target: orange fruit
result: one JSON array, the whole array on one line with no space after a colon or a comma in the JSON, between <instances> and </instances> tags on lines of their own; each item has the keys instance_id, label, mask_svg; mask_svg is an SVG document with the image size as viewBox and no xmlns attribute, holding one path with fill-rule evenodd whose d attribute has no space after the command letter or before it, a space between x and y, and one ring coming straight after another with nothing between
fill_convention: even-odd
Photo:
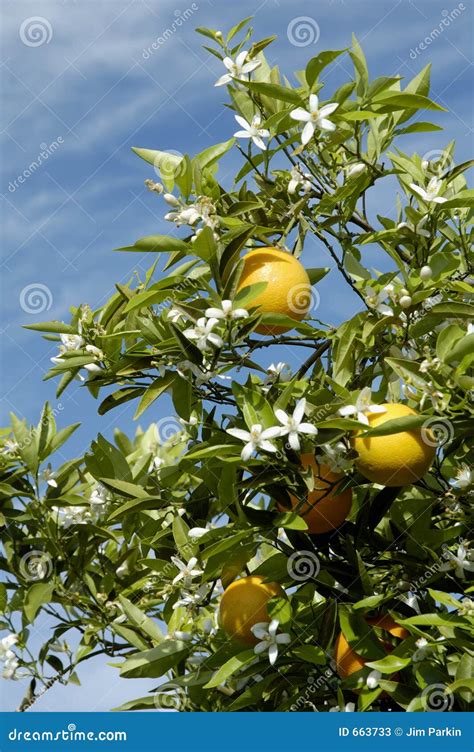
<instances>
[{"instance_id":1,"label":"orange fruit","mask_svg":"<svg viewBox=\"0 0 474 752\"><path fill-rule=\"evenodd\" d=\"M300 459L304 469L312 467L315 488L308 492L307 501L300 504L296 496L290 495L293 510L298 507L297 513L302 516L308 526L308 532L312 534L319 534L328 532L340 526L347 517L350 511L352 502L352 492L350 488L338 493L337 487L338 483L344 476L334 472L327 466L318 464L313 453L303 453Z\"/></svg>"},{"instance_id":2,"label":"orange fruit","mask_svg":"<svg viewBox=\"0 0 474 752\"><path fill-rule=\"evenodd\" d=\"M294 256L287 252L276 248L267 247L253 250L247 253L243 258L244 264L237 292L250 285L265 282L266 286L259 294L248 303L249 308L256 308L258 313L268 313L283 314L297 321L304 319L310 310L312 302L312 291L309 277L304 267ZM260 324L255 331L264 334L278 334L291 330L290 326Z\"/></svg>"},{"instance_id":3,"label":"orange fruit","mask_svg":"<svg viewBox=\"0 0 474 752\"><path fill-rule=\"evenodd\" d=\"M260 622L271 622L267 607L268 601L275 596L286 597L285 591L277 582L265 582L264 577L254 575L235 580L226 588L221 598L219 610L220 624L229 637L248 644L256 644L258 641L251 631L251 627Z\"/></svg>"},{"instance_id":4,"label":"orange fruit","mask_svg":"<svg viewBox=\"0 0 474 752\"><path fill-rule=\"evenodd\" d=\"M371 437L362 437L359 433L352 438L352 445L358 454L357 466L362 475L369 480L384 486L398 487L412 484L424 476L430 467L434 458L436 449L433 442L428 443L420 427L407 431L403 431L385 436ZM367 413L370 428L379 426L389 420L418 414L415 410L406 405L399 403L385 403L386 413Z\"/></svg>"},{"instance_id":5,"label":"orange fruit","mask_svg":"<svg viewBox=\"0 0 474 752\"><path fill-rule=\"evenodd\" d=\"M337 670L340 677L344 679L363 668L367 660L357 654L351 647L341 630L335 644L335 658ZM381 629L387 632L391 635L401 640L409 637L409 632L395 622L391 616L387 615L367 619L368 623ZM385 648L390 652L391 646L384 643Z\"/></svg>"}]
</instances>

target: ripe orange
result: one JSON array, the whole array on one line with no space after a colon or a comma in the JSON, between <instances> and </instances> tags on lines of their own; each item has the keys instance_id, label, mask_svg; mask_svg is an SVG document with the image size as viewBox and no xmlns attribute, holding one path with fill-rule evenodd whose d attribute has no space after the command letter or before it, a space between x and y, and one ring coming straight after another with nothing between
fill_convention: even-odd
<instances>
[{"instance_id":1,"label":"ripe orange","mask_svg":"<svg viewBox=\"0 0 474 752\"><path fill-rule=\"evenodd\" d=\"M367 479L380 485L397 487L411 484L423 477L431 465L435 454L435 447L425 441L420 427L414 429L384 436L372 437L363 437L358 434L352 439L352 445L358 454L357 466L359 470ZM396 403L385 403L386 413L366 414L371 428L379 426L389 420L419 414L407 405Z\"/></svg>"},{"instance_id":2,"label":"ripe orange","mask_svg":"<svg viewBox=\"0 0 474 752\"><path fill-rule=\"evenodd\" d=\"M340 526L347 517L350 511L352 502L352 492L350 488L339 493L337 489L338 483L343 477L343 475L335 473L327 466L318 464L312 453L303 453L300 459L304 469L312 467L315 488L308 492L307 501L299 506L298 511L308 525L308 532L312 534L319 534L328 532ZM300 501L294 495L290 495L292 508L296 508Z\"/></svg>"},{"instance_id":3,"label":"ripe orange","mask_svg":"<svg viewBox=\"0 0 474 752\"><path fill-rule=\"evenodd\" d=\"M254 575L235 580L225 590L220 601L219 614L220 622L222 627L229 637L251 645L259 642L251 631L251 627L260 622L267 622L271 621L267 608L268 601L274 596L286 597L285 591L277 582L265 582L263 577Z\"/></svg>"},{"instance_id":4,"label":"ripe orange","mask_svg":"<svg viewBox=\"0 0 474 752\"><path fill-rule=\"evenodd\" d=\"M341 632L336 640L335 647L335 659L338 673L340 677L344 679L364 667L366 660L357 654L350 646L343 633ZM404 639L409 637L409 632L394 621L390 615L383 615L367 619L368 623L379 628L400 639ZM390 650L391 645L385 645L388 653Z\"/></svg>"},{"instance_id":5,"label":"ripe orange","mask_svg":"<svg viewBox=\"0 0 474 752\"><path fill-rule=\"evenodd\" d=\"M249 302L249 308L257 308L257 313L267 313L284 314L298 321L304 319L310 310L312 299L312 293L310 280L304 267L293 255L280 249L269 247L256 249L247 253L244 257L244 265L238 287L238 291L247 286L263 282L267 283L263 291ZM262 324L255 328L257 332L264 334L279 334L290 330L291 326L267 325Z\"/></svg>"}]
</instances>

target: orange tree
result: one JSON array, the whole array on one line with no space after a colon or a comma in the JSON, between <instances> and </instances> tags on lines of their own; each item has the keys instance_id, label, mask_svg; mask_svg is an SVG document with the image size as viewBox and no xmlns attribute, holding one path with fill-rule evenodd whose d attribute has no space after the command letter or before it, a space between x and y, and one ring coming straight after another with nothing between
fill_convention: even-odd
<instances>
[{"instance_id":1,"label":"orange tree","mask_svg":"<svg viewBox=\"0 0 474 752\"><path fill-rule=\"evenodd\" d=\"M111 442L100 434L84 456L54 467L56 452L76 427L56 431L53 409L47 404L36 428L15 417L2 434L3 609L1 658L6 678L31 677L24 710L54 682L76 681L82 664L95 654L111 656L122 678L156 677L156 690L123 706L127 709L175 707L181 710L395 710L467 709L472 696L472 600L469 514L473 477L469 464L473 345L469 227L473 198L463 175L470 163L454 164L452 143L433 162L399 150L404 135L441 130L418 114L443 109L429 98L429 67L407 83L394 76L370 80L363 52L354 38L351 49L321 52L296 74L296 86L267 64L263 50L273 39L253 42L245 21L225 34L199 29L227 71L216 83L226 87L238 128L233 137L192 157L142 148L134 149L161 177L145 181L179 232L142 238L120 252L148 252L153 263L144 279L121 286L100 310L79 304L69 323L49 322L32 326L60 344L49 377L59 377L58 395L80 377L104 414L129 401L137 401L136 417L153 414L170 395L176 417L164 418L130 439L117 429ZM352 292L355 314L340 326L324 321L324 295L318 310L317 284L330 270L309 258L329 260L336 297ZM329 94L321 79L327 65L347 53L354 64L354 77ZM51 637L36 654L30 650L29 627L42 612L52 621ZM232 148L239 151L241 162L231 186L218 181L218 164ZM374 197L383 181L394 196L392 216L373 216ZM366 268L367 249L378 251L380 270ZM270 364L277 344L292 362Z\"/></svg>"}]
</instances>

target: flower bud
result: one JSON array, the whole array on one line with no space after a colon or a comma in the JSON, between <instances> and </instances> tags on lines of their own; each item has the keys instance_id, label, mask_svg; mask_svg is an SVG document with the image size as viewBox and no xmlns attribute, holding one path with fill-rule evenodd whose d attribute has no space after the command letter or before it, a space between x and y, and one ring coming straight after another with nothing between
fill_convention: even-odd
<instances>
[{"instance_id":1,"label":"flower bud","mask_svg":"<svg viewBox=\"0 0 474 752\"><path fill-rule=\"evenodd\" d=\"M348 178L356 177L357 176L361 174L366 168L365 164L360 162L359 163L355 163L351 165L347 168L347 172L346 174Z\"/></svg>"},{"instance_id":2,"label":"flower bud","mask_svg":"<svg viewBox=\"0 0 474 752\"><path fill-rule=\"evenodd\" d=\"M173 207L177 207L181 205L179 201L174 195L169 193L164 193L163 197L168 204Z\"/></svg>"},{"instance_id":3,"label":"flower bud","mask_svg":"<svg viewBox=\"0 0 474 752\"><path fill-rule=\"evenodd\" d=\"M411 306L412 304L412 299L410 295L402 295L400 298L399 302L401 307L403 308L407 308Z\"/></svg>"},{"instance_id":4,"label":"flower bud","mask_svg":"<svg viewBox=\"0 0 474 752\"><path fill-rule=\"evenodd\" d=\"M432 269L429 265L424 265L420 270L420 274L419 272L420 277L423 281L427 281L431 278L433 274L433 270Z\"/></svg>"}]
</instances>

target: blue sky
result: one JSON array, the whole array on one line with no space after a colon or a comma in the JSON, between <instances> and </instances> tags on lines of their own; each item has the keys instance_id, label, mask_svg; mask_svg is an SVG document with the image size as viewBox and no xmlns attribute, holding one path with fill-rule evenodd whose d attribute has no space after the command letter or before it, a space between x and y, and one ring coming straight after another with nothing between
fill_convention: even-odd
<instances>
[{"instance_id":1,"label":"blue sky","mask_svg":"<svg viewBox=\"0 0 474 752\"><path fill-rule=\"evenodd\" d=\"M183 0L178 6L174 0L35 0L3 0L4 21L1 46L2 136L2 212L1 309L2 417L5 422L10 410L35 422L45 398L60 410L59 426L82 421L67 454L81 453L99 430L109 436L115 425L133 431L133 404L99 418L95 401L77 384L56 403L54 381L41 381L56 347L21 326L49 319L69 320L68 307L82 302L97 307L109 297L116 281L126 282L136 269L143 273L151 263L150 255L112 253L113 248L130 244L143 235L170 232L170 225L162 219L163 203L145 190L143 179L155 176L153 169L130 152L131 145L193 154L231 136L236 129L232 113L223 107L225 89L212 86L223 71L218 61L201 49L204 38L194 33L195 26L227 29L245 15L253 15L256 39L277 33L278 41L268 49L268 58L288 75L321 50L347 47L355 31L367 55L371 76L399 74L409 79L429 62L433 62L432 97L450 111L436 116L447 132L406 137L399 147L422 154L443 148L452 137L458 141L456 163L468 159L472 143L471 104L472 77L471 46L472 3L440 0L321 0L317 2L286 0L242 0L238 5L220 0ZM141 694L150 683L118 681L116 672L99 660L81 670L82 688L54 689L35 707L39 710L104 710ZM339 322L356 310L357 303L332 273L320 284L320 318ZM353 73L347 54L327 69L325 98ZM303 17L312 29L314 42L293 44L287 30ZM394 214L394 201L389 192L378 190L371 203L371 213ZM310 266L332 266L320 244L310 243L302 259ZM39 288L49 309L39 314L25 312L28 290ZM17 178L45 149L51 153L46 161L20 184ZM16 705L23 690L19 683L10 685L3 704L9 709ZM151 53L146 52L189 8L193 12ZM225 162L222 176L230 176L239 159L235 152ZM167 414L167 404L144 416L143 424ZM294 357L289 352L268 354L268 362ZM441 34L431 34L444 18L446 24ZM49 626L38 623L37 640ZM377 264L376 254L371 250L368 262ZM420 44L431 35L431 43L420 50Z\"/></svg>"}]
</instances>

